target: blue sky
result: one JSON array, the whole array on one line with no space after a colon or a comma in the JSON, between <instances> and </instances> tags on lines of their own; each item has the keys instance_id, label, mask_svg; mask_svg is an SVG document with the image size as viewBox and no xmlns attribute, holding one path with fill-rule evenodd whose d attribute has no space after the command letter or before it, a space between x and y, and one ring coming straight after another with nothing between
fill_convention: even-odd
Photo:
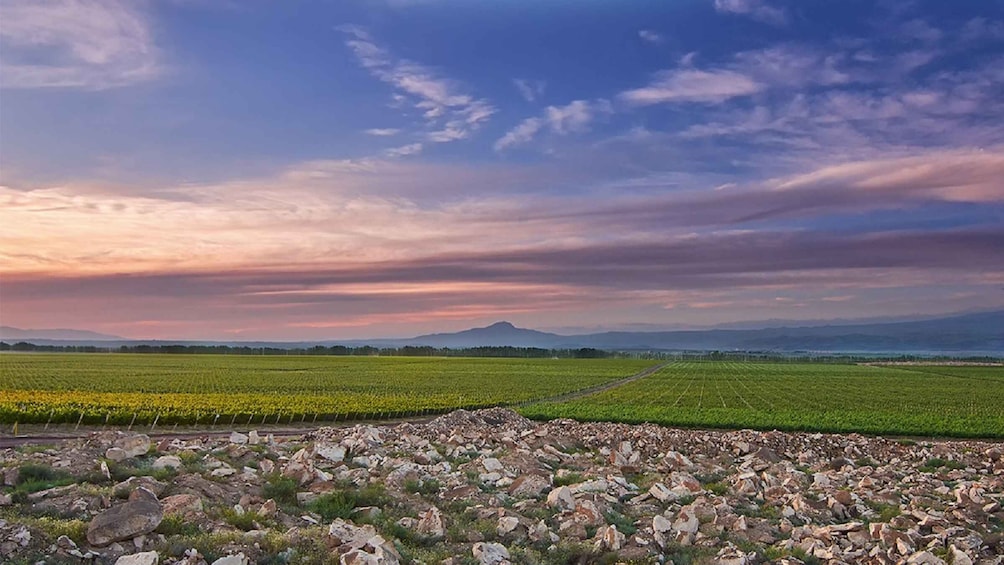
<instances>
[{"instance_id":1,"label":"blue sky","mask_svg":"<svg viewBox=\"0 0 1004 565\"><path fill-rule=\"evenodd\" d=\"M0 12L0 253L4 266L2 323L24 327L81 327L139 337L303 339L395 335L460 328L504 318L526 326L571 330L693 326L766 318L802 319L902 316L1004 307L1004 18L1001 0L868 2L732 0L526 2L369 0L355 2L1 1Z\"/></svg>"}]
</instances>

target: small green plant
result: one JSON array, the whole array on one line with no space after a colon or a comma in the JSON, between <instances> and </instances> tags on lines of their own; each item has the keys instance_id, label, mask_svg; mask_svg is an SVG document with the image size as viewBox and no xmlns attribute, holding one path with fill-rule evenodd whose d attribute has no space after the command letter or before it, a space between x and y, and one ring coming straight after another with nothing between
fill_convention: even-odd
<instances>
[{"instance_id":1,"label":"small green plant","mask_svg":"<svg viewBox=\"0 0 1004 565\"><path fill-rule=\"evenodd\" d=\"M702 485L704 488L709 491L716 495L721 496L725 495L728 492L729 488L728 484L721 482L713 482Z\"/></svg>"},{"instance_id":2,"label":"small green plant","mask_svg":"<svg viewBox=\"0 0 1004 565\"><path fill-rule=\"evenodd\" d=\"M230 508L224 508L221 512L221 517L229 524L243 531L249 531L266 527L269 521L255 512L244 512L242 513Z\"/></svg>"},{"instance_id":3,"label":"small green plant","mask_svg":"<svg viewBox=\"0 0 1004 565\"><path fill-rule=\"evenodd\" d=\"M577 472L572 472L558 476L554 476L554 487L566 486L579 483L584 481L583 475Z\"/></svg>"},{"instance_id":4,"label":"small green plant","mask_svg":"<svg viewBox=\"0 0 1004 565\"><path fill-rule=\"evenodd\" d=\"M201 528L196 524L187 520L179 515L166 515L163 519L155 531L166 536L184 536L188 537L197 535L202 532Z\"/></svg>"},{"instance_id":5,"label":"small green plant","mask_svg":"<svg viewBox=\"0 0 1004 565\"><path fill-rule=\"evenodd\" d=\"M344 519L350 518L352 511L356 508L357 498L345 491L335 491L321 496L310 502L306 507L311 511L319 515L326 521L330 521L337 518Z\"/></svg>"},{"instance_id":6,"label":"small green plant","mask_svg":"<svg viewBox=\"0 0 1004 565\"><path fill-rule=\"evenodd\" d=\"M404 484L404 490L410 493L426 495L434 494L438 492L442 485L438 480L432 479L426 479L424 480L407 480Z\"/></svg>"},{"instance_id":7,"label":"small green plant","mask_svg":"<svg viewBox=\"0 0 1004 565\"><path fill-rule=\"evenodd\" d=\"M895 504L872 501L867 500L863 502L878 515L875 521L882 522L887 522L900 515L901 511L899 505Z\"/></svg>"},{"instance_id":8,"label":"small green plant","mask_svg":"<svg viewBox=\"0 0 1004 565\"><path fill-rule=\"evenodd\" d=\"M67 472L54 469L46 465L32 464L25 464L20 467L14 493L15 499L24 499L27 494L41 491L60 486L66 486L75 482L74 478Z\"/></svg>"},{"instance_id":9,"label":"small green plant","mask_svg":"<svg viewBox=\"0 0 1004 565\"><path fill-rule=\"evenodd\" d=\"M270 498L275 499L277 503L288 505L297 505L296 494L298 486L295 480L288 477L284 477L277 473L274 473L267 478L266 482L263 486L263 493L265 498Z\"/></svg>"},{"instance_id":10,"label":"small green plant","mask_svg":"<svg viewBox=\"0 0 1004 565\"><path fill-rule=\"evenodd\" d=\"M605 513L605 517L609 525L610 524L616 526L617 530L626 536L630 536L637 532L637 528L632 520L622 514L612 511Z\"/></svg>"}]
</instances>

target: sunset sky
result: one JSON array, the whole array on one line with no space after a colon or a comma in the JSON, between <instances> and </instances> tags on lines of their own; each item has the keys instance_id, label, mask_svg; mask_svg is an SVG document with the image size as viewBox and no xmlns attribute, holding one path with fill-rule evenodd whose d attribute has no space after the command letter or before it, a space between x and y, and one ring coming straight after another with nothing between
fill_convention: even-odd
<instances>
[{"instance_id":1,"label":"sunset sky","mask_svg":"<svg viewBox=\"0 0 1004 565\"><path fill-rule=\"evenodd\" d=\"M506 319L520 326L562 331L691 327L746 320L892 317L1004 308L1004 0L859 1L784 0L557 0L133 1L0 1L0 324L25 328L78 328L138 338L303 340L395 336L462 329Z\"/></svg>"}]
</instances>

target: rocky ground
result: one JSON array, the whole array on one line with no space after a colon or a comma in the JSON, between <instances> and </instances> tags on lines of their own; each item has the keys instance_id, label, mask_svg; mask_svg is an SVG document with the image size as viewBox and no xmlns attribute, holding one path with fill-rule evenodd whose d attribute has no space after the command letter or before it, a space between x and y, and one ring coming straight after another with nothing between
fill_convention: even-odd
<instances>
[{"instance_id":1,"label":"rocky ground","mask_svg":"<svg viewBox=\"0 0 1004 565\"><path fill-rule=\"evenodd\" d=\"M5 563L116 563L120 565L287 563L391 564L400 563L496 564L513 563L694 563L1003 564L1004 445L974 441L920 442L842 435L744 431L722 432L568 421L533 423L506 409L455 412L425 424L319 429L297 438L274 439L254 432L222 438L152 442L146 436L107 431L55 446L21 447L0 452L0 559Z\"/></svg>"}]
</instances>

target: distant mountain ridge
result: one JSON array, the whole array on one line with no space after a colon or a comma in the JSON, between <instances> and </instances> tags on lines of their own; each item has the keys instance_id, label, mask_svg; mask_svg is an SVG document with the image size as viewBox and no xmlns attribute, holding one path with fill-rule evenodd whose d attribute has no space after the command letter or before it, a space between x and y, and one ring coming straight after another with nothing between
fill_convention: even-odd
<instances>
[{"instance_id":1,"label":"distant mountain ridge","mask_svg":"<svg viewBox=\"0 0 1004 565\"><path fill-rule=\"evenodd\" d=\"M594 348L607 350L662 351L687 350L738 350L787 352L802 351L845 353L933 353L1004 356L1004 309L930 319L895 322L799 326L786 326L751 329L711 329L631 332L618 331L570 335L564 335L517 327L508 322L498 322L488 326L451 333L438 333L398 339L327 340L304 342L244 342L157 340L131 340L76 330L37 330L44 332L73 332L102 338L8 338L7 328L0 328L4 341L23 340L43 345L93 345L105 347L146 344L157 345L232 345L254 347L307 348L316 345L332 345L388 347L425 346L450 349L496 346L531 347L550 349Z\"/></svg>"},{"instance_id":2,"label":"distant mountain ridge","mask_svg":"<svg viewBox=\"0 0 1004 565\"><path fill-rule=\"evenodd\" d=\"M108 341L125 340L126 338L119 336L85 330L67 329L25 329L8 326L0 326L0 340L29 340L34 339L57 340L95 340Z\"/></svg>"}]
</instances>

